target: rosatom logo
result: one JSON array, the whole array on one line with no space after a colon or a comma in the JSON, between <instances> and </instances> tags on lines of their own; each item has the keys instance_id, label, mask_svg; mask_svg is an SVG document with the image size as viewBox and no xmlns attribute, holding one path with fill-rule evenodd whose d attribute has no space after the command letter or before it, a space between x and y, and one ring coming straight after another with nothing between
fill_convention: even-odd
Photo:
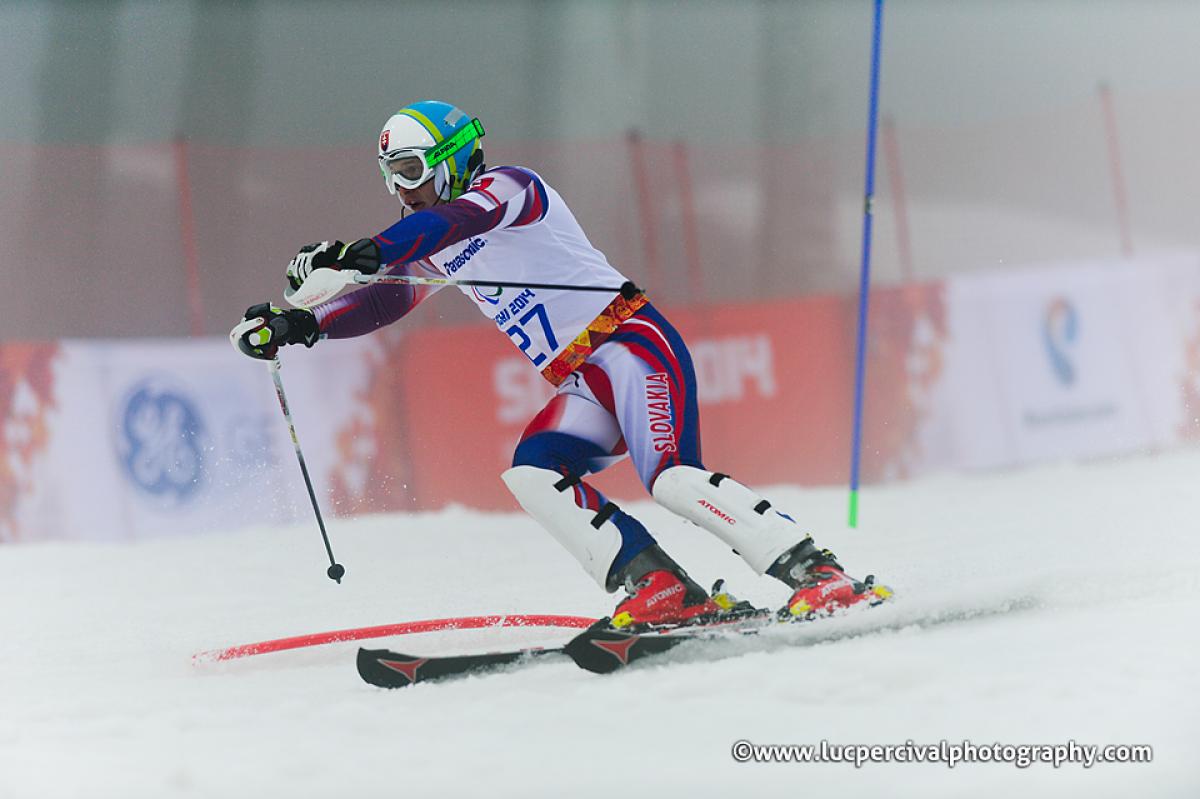
<instances>
[{"instance_id":1,"label":"rosatom logo","mask_svg":"<svg viewBox=\"0 0 1200 799\"><path fill-rule=\"evenodd\" d=\"M199 412L191 400L180 392L146 381L139 385L128 395L118 421L117 455L126 474L138 489L168 506L177 506L186 503L201 485L203 469L203 438L206 433Z\"/></svg>"},{"instance_id":2,"label":"rosatom logo","mask_svg":"<svg viewBox=\"0 0 1200 799\"><path fill-rule=\"evenodd\" d=\"M1069 356L1078 336L1078 314L1073 304L1063 297L1056 297L1048 304L1043 320L1043 340L1053 371L1060 382L1066 386L1072 386L1076 379L1076 369Z\"/></svg>"}]
</instances>

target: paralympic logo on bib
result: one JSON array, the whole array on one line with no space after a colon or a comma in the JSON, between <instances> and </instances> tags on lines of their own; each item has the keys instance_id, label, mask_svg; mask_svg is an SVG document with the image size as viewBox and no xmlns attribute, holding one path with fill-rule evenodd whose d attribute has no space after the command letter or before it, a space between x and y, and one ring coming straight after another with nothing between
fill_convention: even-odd
<instances>
[{"instance_id":1,"label":"paralympic logo on bib","mask_svg":"<svg viewBox=\"0 0 1200 799\"><path fill-rule=\"evenodd\" d=\"M495 294L488 294L481 291L479 287L472 287L472 294L477 302L486 303L492 305L499 305L500 298L504 291L503 287L486 288L485 290L489 291L494 290Z\"/></svg>"},{"instance_id":2,"label":"paralympic logo on bib","mask_svg":"<svg viewBox=\"0 0 1200 799\"><path fill-rule=\"evenodd\" d=\"M179 506L191 499L201 485L203 475L205 426L196 405L182 392L163 386L157 381L145 381L134 388L127 397L119 414L118 427L117 456L126 474L137 488L167 506Z\"/></svg>"},{"instance_id":3,"label":"paralympic logo on bib","mask_svg":"<svg viewBox=\"0 0 1200 799\"><path fill-rule=\"evenodd\" d=\"M1069 356L1079 334L1078 312L1071 302L1063 297L1056 297L1049 303L1043 318L1043 341L1052 368L1059 381L1066 386L1072 386L1076 379L1076 368Z\"/></svg>"}]
</instances>

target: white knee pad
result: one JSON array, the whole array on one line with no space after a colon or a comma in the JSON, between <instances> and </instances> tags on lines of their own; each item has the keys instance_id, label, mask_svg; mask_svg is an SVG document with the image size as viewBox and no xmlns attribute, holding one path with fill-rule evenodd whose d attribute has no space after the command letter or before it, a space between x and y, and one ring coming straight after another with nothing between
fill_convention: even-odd
<instances>
[{"instance_id":1,"label":"white knee pad","mask_svg":"<svg viewBox=\"0 0 1200 799\"><path fill-rule=\"evenodd\" d=\"M622 544L620 532L610 518L611 512L603 509L598 513L575 505L573 488L574 481L553 471L532 466L517 466L506 471L501 475L508 488L526 512L536 520L573 556L577 559L584 569L602 588L606 587L608 572Z\"/></svg>"},{"instance_id":2,"label":"white knee pad","mask_svg":"<svg viewBox=\"0 0 1200 799\"><path fill-rule=\"evenodd\" d=\"M715 535L730 546L759 574L763 574L782 555L806 537L799 526L772 509L769 502L748 488L729 477L689 466L676 466L661 472L654 484L652 494L658 503Z\"/></svg>"}]
</instances>

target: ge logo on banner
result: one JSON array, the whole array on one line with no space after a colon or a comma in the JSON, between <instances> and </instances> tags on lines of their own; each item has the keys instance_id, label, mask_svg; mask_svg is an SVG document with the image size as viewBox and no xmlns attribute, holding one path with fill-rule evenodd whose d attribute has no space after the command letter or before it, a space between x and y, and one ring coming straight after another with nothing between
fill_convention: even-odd
<instances>
[{"instance_id":1,"label":"ge logo on banner","mask_svg":"<svg viewBox=\"0 0 1200 799\"><path fill-rule=\"evenodd\" d=\"M118 426L118 456L127 475L137 488L170 507L185 504L201 485L203 472L203 447L204 425L195 404L180 392L147 381L134 389L125 402Z\"/></svg>"},{"instance_id":2,"label":"ge logo on banner","mask_svg":"<svg viewBox=\"0 0 1200 799\"><path fill-rule=\"evenodd\" d=\"M1073 385L1076 378L1076 369L1068 354L1075 342L1078 335L1078 314L1073 304L1065 298L1056 296L1048 305L1043 320L1043 338L1047 354L1056 377L1065 386Z\"/></svg>"}]
</instances>

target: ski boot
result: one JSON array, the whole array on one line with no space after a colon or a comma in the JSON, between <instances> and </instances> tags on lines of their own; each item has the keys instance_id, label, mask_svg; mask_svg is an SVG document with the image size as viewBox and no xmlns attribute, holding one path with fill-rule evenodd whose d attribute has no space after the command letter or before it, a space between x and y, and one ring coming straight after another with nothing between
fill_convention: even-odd
<instances>
[{"instance_id":1,"label":"ski boot","mask_svg":"<svg viewBox=\"0 0 1200 799\"><path fill-rule=\"evenodd\" d=\"M722 620L727 617L740 617L754 612L754 608L745 602L740 602L723 590L723 581L716 581L712 595L707 594L657 545L652 545L640 553L608 580L614 587L623 583L629 595L617 605L609 624L615 630L643 626L678 626Z\"/></svg>"},{"instance_id":2,"label":"ski boot","mask_svg":"<svg viewBox=\"0 0 1200 799\"><path fill-rule=\"evenodd\" d=\"M830 615L835 612L864 602L875 606L893 596L889 587L875 584L873 574L860 581L846 574L830 550L817 550L810 537L806 537L802 542L783 555L766 572L793 588L794 592L778 615L783 620L798 620Z\"/></svg>"}]
</instances>

